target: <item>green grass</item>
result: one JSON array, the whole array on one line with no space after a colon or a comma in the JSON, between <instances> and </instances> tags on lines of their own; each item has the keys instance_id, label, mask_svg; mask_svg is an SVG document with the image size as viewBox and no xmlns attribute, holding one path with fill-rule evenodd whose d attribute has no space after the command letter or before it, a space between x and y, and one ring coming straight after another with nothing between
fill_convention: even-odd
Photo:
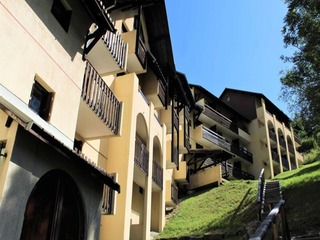
<instances>
[{"instance_id":1,"label":"green grass","mask_svg":"<svg viewBox=\"0 0 320 240\"><path fill-rule=\"evenodd\" d=\"M302 166L296 170L279 174L276 178L280 180L283 188L283 196L286 201L285 206L290 229L292 234L301 232L304 233L312 232L320 229L320 161L315 161L315 162Z\"/></svg>"},{"instance_id":2,"label":"green grass","mask_svg":"<svg viewBox=\"0 0 320 240\"><path fill-rule=\"evenodd\" d=\"M167 222L164 230L159 237L162 238L186 236L199 236L203 235L207 232L220 233L224 233L232 228L234 233L240 232L238 233L241 234L247 222L256 217L257 212L252 210L255 208L255 202L257 191L257 181L233 181L227 183L221 187L212 189L203 193L191 196L181 201L178 210L171 220Z\"/></svg>"},{"instance_id":3,"label":"green grass","mask_svg":"<svg viewBox=\"0 0 320 240\"><path fill-rule=\"evenodd\" d=\"M257 207L256 203L257 185L257 181L232 181L227 183L223 186L190 196L182 200L179 205L178 209L171 219L167 222L163 232L157 237L162 238L169 238L185 236L201 236L208 232L216 234L232 233L239 236L233 239L239 239L245 232L245 227L254 222L257 218ZM283 191L283 196L286 201L285 206L290 229L293 233L297 232L316 230L320 228L320 161L309 161L313 163L302 166L296 170L280 174L275 178L280 180Z\"/></svg>"}]
</instances>

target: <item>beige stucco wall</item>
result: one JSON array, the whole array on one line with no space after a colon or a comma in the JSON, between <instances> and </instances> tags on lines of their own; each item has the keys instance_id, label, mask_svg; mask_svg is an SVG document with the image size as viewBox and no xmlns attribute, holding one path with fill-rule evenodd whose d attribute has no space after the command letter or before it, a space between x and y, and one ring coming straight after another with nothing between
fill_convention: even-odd
<instances>
[{"instance_id":1,"label":"beige stucco wall","mask_svg":"<svg viewBox=\"0 0 320 240\"><path fill-rule=\"evenodd\" d=\"M20 99L27 105L29 101L31 90L34 80L36 74L46 89L55 92L51 115L49 122L70 139L74 138L83 75L85 63L81 60L82 54L82 47L87 28L90 22L84 10L76 0L68 1L73 9L73 13L70 28L67 34L50 12L52 1L40 1L31 0L27 1L19 0L14 1L8 0L3 0L0 6L0 21L2 24L0 42L3 47L0 59L0 63L2 67L0 83Z\"/></svg>"},{"instance_id":2,"label":"beige stucco wall","mask_svg":"<svg viewBox=\"0 0 320 240\"><path fill-rule=\"evenodd\" d=\"M12 151L14 146L14 142L15 140L18 123L14 121L12 123L10 127L9 128L5 127L5 124L7 120L7 114L0 110L0 141L6 141L5 153L7 154L7 157L1 157L0 155L0 203L2 196L3 192L3 188L6 180L10 180L11 179L6 179Z\"/></svg>"},{"instance_id":3,"label":"beige stucco wall","mask_svg":"<svg viewBox=\"0 0 320 240\"><path fill-rule=\"evenodd\" d=\"M222 179L221 172L221 166L219 165L216 166L208 168L204 171L200 171L195 174L192 174L190 177L190 182L188 186L187 185L188 189L192 189L204 186L208 184L214 183L217 182L219 186L220 184Z\"/></svg>"}]
</instances>

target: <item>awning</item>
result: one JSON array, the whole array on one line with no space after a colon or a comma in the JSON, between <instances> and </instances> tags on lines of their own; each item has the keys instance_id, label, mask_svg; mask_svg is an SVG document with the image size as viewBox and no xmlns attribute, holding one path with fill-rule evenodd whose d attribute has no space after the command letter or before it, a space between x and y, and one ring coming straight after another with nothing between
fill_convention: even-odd
<instances>
[{"instance_id":1,"label":"awning","mask_svg":"<svg viewBox=\"0 0 320 240\"><path fill-rule=\"evenodd\" d=\"M69 159L79 166L87 171L112 189L120 193L120 185L114 181L110 175L101 169L89 162L89 160L75 151L70 149L51 135L37 125L36 124L32 124L31 128L29 130L32 134L36 135L39 139L51 146L64 155Z\"/></svg>"}]
</instances>

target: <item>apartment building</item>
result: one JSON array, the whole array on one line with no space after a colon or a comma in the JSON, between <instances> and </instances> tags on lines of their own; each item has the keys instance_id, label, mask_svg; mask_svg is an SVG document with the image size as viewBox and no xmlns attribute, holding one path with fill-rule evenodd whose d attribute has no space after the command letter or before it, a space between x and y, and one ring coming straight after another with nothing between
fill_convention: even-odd
<instances>
[{"instance_id":1,"label":"apartment building","mask_svg":"<svg viewBox=\"0 0 320 240\"><path fill-rule=\"evenodd\" d=\"M275 105L265 96L263 94L226 88L219 98L234 109L238 111L250 121L249 127L248 129L250 134L251 140L248 148L251 152L253 156L253 164L249 167L248 171L257 178L262 168L264 168L267 177L272 178L277 174L286 171L298 168L299 162L303 162L303 156L297 151L297 147L301 146L301 142L290 125L291 120Z\"/></svg>"},{"instance_id":2,"label":"apartment building","mask_svg":"<svg viewBox=\"0 0 320 240\"><path fill-rule=\"evenodd\" d=\"M177 201L177 183L172 176L174 169L179 169L179 140L180 128L185 128L183 134L189 131L183 121L179 122L179 115L188 115L191 104L185 89L190 92L185 75L176 71L174 61L164 1L130 1L126 0L108 1L47 0L39 2L34 0L5 1L0 2L0 20L3 26L0 41L4 48L0 58L2 76L0 80L0 138L1 154L0 177L0 219L7 219L0 224L0 239L66 238L80 239L149 239L150 231L161 231L164 227L167 190L170 194L169 201ZM172 182L167 189L167 177Z\"/></svg>"}]
</instances>

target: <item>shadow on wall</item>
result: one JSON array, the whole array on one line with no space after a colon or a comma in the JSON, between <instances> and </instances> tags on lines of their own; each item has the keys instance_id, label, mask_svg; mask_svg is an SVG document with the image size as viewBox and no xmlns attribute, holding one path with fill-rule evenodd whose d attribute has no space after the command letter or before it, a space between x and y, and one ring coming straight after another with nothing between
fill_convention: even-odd
<instances>
[{"instance_id":1,"label":"shadow on wall","mask_svg":"<svg viewBox=\"0 0 320 240\"><path fill-rule=\"evenodd\" d=\"M68 4L69 4L72 10L71 20L69 28L67 32L66 32L56 19L51 12L52 5L55 0L47 0L43 1L35 0L26 0L26 2L43 23L55 38L63 47L66 51L70 57L72 61L73 61L77 53L83 54L82 47L84 43L86 33L90 26L91 22L85 10L79 0L68 0ZM88 17L83 17L87 15Z\"/></svg>"}]
</instances>

